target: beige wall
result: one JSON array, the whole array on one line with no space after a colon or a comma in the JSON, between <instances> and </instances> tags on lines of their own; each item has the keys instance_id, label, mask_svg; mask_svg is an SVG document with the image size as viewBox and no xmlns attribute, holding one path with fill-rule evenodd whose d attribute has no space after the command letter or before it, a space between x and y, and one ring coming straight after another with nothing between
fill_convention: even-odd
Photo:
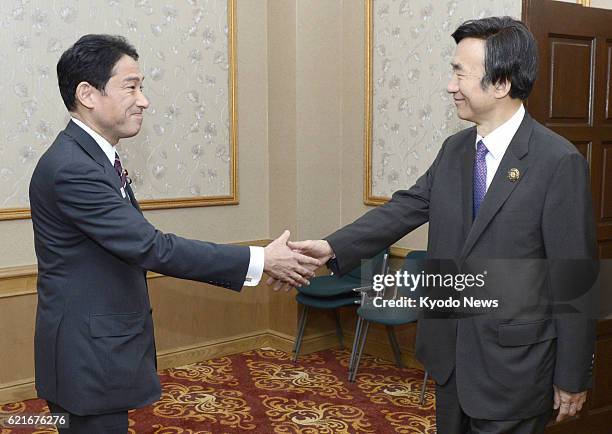
<instances>
[{"instance_id":1,"label":"beige wall","mask_svg":"<svg viewBox=\"0 0 612 434\"><path fill-rule=\"evenodd\" d=\"M365 8L363 0L359 1L344 0L343 5L343 16L342 20L343 32L343 52L342 67L343 99L342 138L341 225L348 224L374 207L364 205L363 200L364 156L364 120L365 86L364 64L365 60L364 40L365 34ZM409 234L396 245L412 249L424 249L426 245L426 230L426 225Z\"/></svg>"},{"instance_id":2,"label":"beige wall","mask_svg":"<svg viewBox=\"0 0 612 434\"><path fill-rule=\"evenodd\" d=\"M363 205L364 62L364 0L329 1L325 0L294 1L284 0L268 0L269 106L269 129L270 237L274 236L286 227L292 228L292 239L319 238L352 221L373 207ZM423 248L426 244L426 228L421 228L398 244L412 248Z\"/></svg>"},{"instance_id":3,"label":"beige wall","mask_svg":"<svg viewBox=\"0 0 612 434\"><path fill-rule=\"evenodd\" d=\"M593 7L605 9L611 9L612 11L612 0L591 0L591 7Z\"/></svg>"},{"instance_id":4,"label":"beige wall","mask_svg":"<svg viewBox=\"0 0 612 434\"><path fill-rule=\"evenodd\" d=\"M360 216L371 208L363 204L364 12L363 0L238 0L237 16L238 56L239 172L240 205L170 210L147 211L146 216L161 229L190 237L225 242L276 237L285 227L293 230L292 239L320 237ZM1 267L31 264L35 261L30 220L0 221ZM423 248L426 244L426 226L400 240L398 245L409 248ZM610 0L592 0L592 6L609 7Z\"/></svg>"},{"instance_id":5,"label":"beige wall","mask_svg":"<svg viewBox=\"0 0 612 434\"><path fill-rule=\"evenodd\" d=\"M238 106L238 171L240 205L169 210L147 211L145 216L160 229L189 237L221 242L274 238L285 228L292 229L292 239L323 237L342 225L349 223L373 207L363 205L364 60L364 0L238 0L237 12ZM0 255L0 267L35 264L31 224L30 220L0 221L0 243L9 254ZM426 244L426 225L401 240L397 245L409 248L424 248Z\"/></svg>"},{"instance_id":6,"label":"beige wall","mask_svg":"<svg viewBox=\"0 0 612 434\"><path fill-rule=\"evenodd\" d=\"M268 181L268 85L266 0L238 0L237 9L238 93L238 166L240 205L230 206L151 211L145 212L145 216L161 230L195 238L221 242L227 242L268 238L268 204L269 200ZM0 221L0 244L2 251L0 258L0 267L35 264L31 220L11 221Z\"/></svg>"},{"instance_id":7,"label":"beige wall","mask_svg":"<svg viewBox=\"0 0 612 434\"><path fill-rule=\"evenodd\" d=\"M144 214L153 224L163 231L174 232L188 237L220 242L228 242L268 238L268 213L269 193L267 180L268 176L268 102L267 28L266 7L261 7L266 1L238 0L237 5L237 29L238 135L238 175L240 204L236 206L228 206L149 211Z\"/></svg>"},{"instance_id":8,"label":"beige wall","mask_svg":"<svg viewBox=\"0 0 612 434\"><path fill-rule=\"evenodd\" d=\"M292 231L292 239L299 239L321 237L333 230L340 222L340 179L342 128L342 25L342 2L323 0L298 1L270 0L268 4L269 30L269 96L270 226L270 236L274 237L288 226Z\"/></svg>"},{"instance_id":9,"label":"beige wall","mask_svg":"<svg viewBox=\"0 0 612 434\"><path fill-rule=\"evenodd\" d=\"M268 98L269 164L269 185L270 197L274 198L269 210L270 234L276 234L287 228L292 231L292 240L296 235L297 184L296 171L296 83L295 20L296 6L293 1L269 0L268 5Z\"/></svg>"},{"instance_id":10,"label":"beige wall","mask_svg":"<svg viewBox=\"0 0 612 434\"><path fill-rule=\"evenodd\" d=\"M306 2L297 0L297 38L296 99L298 103L297 121L298 179L298 226L300 238L317 238L325 235L337 227L339 222L341 197L339 186L341 173L339 169L341 158L342 126L342 30L342 1L310 0Z\"/></svg>"}]
</instances>

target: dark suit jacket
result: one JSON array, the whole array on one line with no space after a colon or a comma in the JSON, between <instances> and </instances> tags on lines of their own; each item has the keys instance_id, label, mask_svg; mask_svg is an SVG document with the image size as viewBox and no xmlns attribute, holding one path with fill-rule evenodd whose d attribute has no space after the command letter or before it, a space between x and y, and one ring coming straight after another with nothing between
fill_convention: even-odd
<instances>
[{"instance_id":1,"label":"dark suit jacket","mask_svg":"<svg viewBox=\"0 0 612 434\"><path fill-rule=\"evenodd\" d=\"M473 258L594 258L596 241L587 163L571 143L539 124L526 113L504 156L482 204L476 220L472 222L472 178L476 133L475 126L448 137L430 168L409 190L397 191L388 203L371 211L327 238L336 255L332 268L342 274L429 220L427 257L463 261ZM544 315L531 320L519 319L501 320L478 318L450 319L423 319L419 321L416 348L417 356L438 383L444 384L455 369L459 399L467 414L476 418L499 420L525 418L544 412L552 406L552 382L565 390L575 392L587 389L590 383L596 323L583 317L563 320ZM558 287L552 275L520 289L529 297L554 301ZM510 182L507 171L517 168L521 173L519 181Z\"/></svg>"},{"instance_id":2,"label":"dark suit jacket","mask_svg":"<svg viewBox=\"0 0 612 434\"><path fill-rule=\"evenodd\" d=\"M71 121L40 159L30 182L30 200L38 267L38 303L35 334L36 387L39 397L52 401L75 414L88 415L119 411L144 406L160 397L160 385L156 372L156 357L151 309L146 278L146 270L156 271L165 275L205 282L239 291L244 281L250 258L249 247L216 244L186 239L158 231L144 218L129 185L127 189L130 200L120 194L120 178L105 154L91 136Z\"/></svg>"}]
</instances>

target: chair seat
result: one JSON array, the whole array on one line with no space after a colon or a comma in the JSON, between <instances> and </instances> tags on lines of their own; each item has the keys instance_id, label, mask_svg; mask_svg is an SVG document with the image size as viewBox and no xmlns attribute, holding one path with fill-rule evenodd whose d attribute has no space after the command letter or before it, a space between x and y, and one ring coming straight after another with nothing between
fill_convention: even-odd
<instances>
[{"instance_id":1,"label":"chair seat","mask_svg":"<svg viewBox=\"0 0 612 434\"><path fill-rule=\"evenodd\" d=\"M311 279L309 286L306 286L297 288L300 294L317 297L328 297L342 294L353 293L353 289L361 286L361 280L350 277L339 277L331 275L333 276L320 276Z\"/></svg>"},{"instance_id":2,"label":"chair seat","mask_svg":"<svg viewBox=\"0 0 612 434\"><path fill-rule=\"evenodd\" d=\"M330 297L313 297L299 292L296 296L297 301L302 304L310 307L322 309L333 309L345 306L351 306L356 305L355 301L360 299L356 296L338 295Z\"/></svg>"},{"instance_id":3,"label":"chair seat","mask_svg":"<svg viewBox=\"0 0 612 434\"><path fill-rule=\"evenodd\" d=\"M342 277L334 276L320 276L312 278L308 286L297 288L298 292L296 299L302 306L294 348L292 360L297 361L310 308L327 309L333 312L336 324L336 332L342 349L343 345L343 336L341 324L337 309L341 307L356 307L360 304L361 292L355 292L354 289L371 285L373 277L372 270L385 269L389 249L386 249L371 260L361 261L359 265ZM374 266L373 264L382 261L383 266Z\"/></svg>"},{"instance_id":4,"label":"chair seat","mask_svg":"<svg viewBox=\"0 0 612 434\"><path fill-rule=\"evenodd\" d=\"M417 321L419 313L417 309L406 307L391 307L385 306L377 307L373 305L373 300L369 300L360 306L357 312L360 317L367 321L392 326L406 324ZM405 259L401 269L414 274L420 273L424 268L424 263L427 253L426 251L415 250L410 252ZM416 300L420 292L420 288L416 293L413 289L399 288L394 298L397 299L404 297L411 298Z\"/></svg>"},{"instance_id":5,"label":"chair seat","mask_svg":"<svg viewBox=\"0 0 612 434\"><path fill-rule=\"evenodd\" d=\"M358 315L365 320L385 325L389 325L393 326L397 325L406 324L417 321L419 312L416 308L402 307L376 307L371 304L359 306L357 313Z\"/></svg>"}]
</instances>

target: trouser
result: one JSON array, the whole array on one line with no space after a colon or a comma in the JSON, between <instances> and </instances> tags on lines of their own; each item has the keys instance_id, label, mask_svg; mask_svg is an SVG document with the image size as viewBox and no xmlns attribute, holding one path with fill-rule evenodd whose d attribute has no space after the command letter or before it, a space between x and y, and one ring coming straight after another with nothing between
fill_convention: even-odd
<instances>
[{"instance_id":1,"label":"trouser","mask_svg":"<svg viewBox=\"0 0 612 434\"><path fill-rule=\"evenodd\" d=\"M60 434L126 434L128 430L128 410L120 412L97 415L93 415L81 416L70 413L57 404L47 401L51 413L69 413L69 428L62 428L58 429Z\"/></svg>"},{"instance_id":2,"label":"trouser","mask_svg":"<svg viewBox=\"0 0 612 434\"><path fill-rule=\"evenodd\" d=\"M547 424L551 418L553 410L552 408L544 413L527 419L509 420L494 420L474 419L465 414L461 408L457 393L455 373L454 372L444 385L436 385L436 422L438 434L539 434L543 433Z\"/></svg>"}]
</instances>

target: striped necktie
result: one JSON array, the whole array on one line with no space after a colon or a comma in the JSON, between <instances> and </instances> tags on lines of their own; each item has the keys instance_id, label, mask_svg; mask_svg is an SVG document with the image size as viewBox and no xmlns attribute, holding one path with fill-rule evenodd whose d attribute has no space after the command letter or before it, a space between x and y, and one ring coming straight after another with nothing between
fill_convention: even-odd
<instances>
[{"instance_id":1,"label":"striped necktie","mask_svg":"<svg viewBox=\"0 0 612 434\"><path fill-rule=\"evenodd\" d=\"M127 182L127 172L123 170L118 154L115 151L115 156L114 167L121 181L121 187L125 189Z\"/></svg>"}]
</instances>

